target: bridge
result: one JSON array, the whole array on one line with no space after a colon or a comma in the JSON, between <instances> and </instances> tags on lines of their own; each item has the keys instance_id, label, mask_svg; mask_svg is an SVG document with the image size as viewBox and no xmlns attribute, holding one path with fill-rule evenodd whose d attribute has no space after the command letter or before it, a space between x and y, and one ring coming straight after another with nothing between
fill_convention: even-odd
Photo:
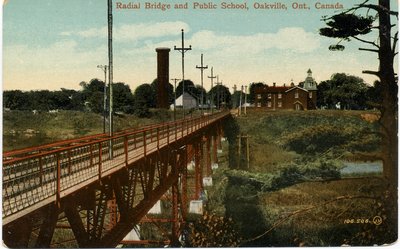
<instances>
[{"instance_id":1,"label":"bridge","mask_svg":"<svg viewBox=\"0 0 400 249\"><path fill-rule=\"evenodd\" d=\"M217 163L217 151L223 131L222 124L225 118L229 116L230 112L221 112L207 115L117 132L111 137L105 134L87 136L77 139L62 141L40 146L7 152L3 153L3 198L2 207L3 229L3 242L10 247L65 247L68 240L80 247L116 247L137 224L147 218L148 211L162 198L170 198L172 206L171 211L171 232L165 243L176 245L186 219L190 200L198 200L202 192L203 177L212 175L212 162ZM72 238L66 240L64 230L69 230ZM194 166L192 175L188 167L192 161Z\"/></svg>"}]
</instances>

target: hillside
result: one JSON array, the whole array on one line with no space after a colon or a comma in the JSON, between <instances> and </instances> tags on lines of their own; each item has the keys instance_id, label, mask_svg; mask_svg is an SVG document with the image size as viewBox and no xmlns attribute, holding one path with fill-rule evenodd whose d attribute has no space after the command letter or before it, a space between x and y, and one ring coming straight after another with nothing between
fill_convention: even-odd
<instances>
[{"instance_id":1,"label":"hillside","mask_svg":"<svg viewBox=\"0 0 400 249\"><path fill-rule=\"evenodd\" d=\"M293 111L265 112L249 110L248 115L234 118L228 126L231 130L226 134L231 144L225 144L223 159L226 163L213 175L215 184L209 191L208 208L219 215L233 218L242 237L242 245L247 246L339 246L344 244L355 245L370 245L394 242L395 234L387 229L390 222L385 213L390 197L384 195L385 185L380 173L369 175L358 174L356 178L342 178L340 171L345 160L360 160L379 159L380 152L380 138L376 135L379 128L377 122L378 114L374 112L354 111L311 111L297 112ZM237 137L239 136L249 136L250 160L248 169L245 154L246 142L242 141L240 163L239 162ZM384 217L383 224L375 225L372 221L375 216Z\"/></svg>"}]
</instances>

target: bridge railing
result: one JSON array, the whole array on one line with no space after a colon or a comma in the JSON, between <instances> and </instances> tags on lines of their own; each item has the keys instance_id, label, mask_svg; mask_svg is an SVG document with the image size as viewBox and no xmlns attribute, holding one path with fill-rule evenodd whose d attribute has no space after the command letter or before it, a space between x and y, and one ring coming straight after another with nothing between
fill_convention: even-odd
<instances>
[{"instance_id":1,"label":"bridge railing","mask_svg":"<svg viewBox=\"0 0 400 249\"><path fill-rule=\"evenodd\" d=\"M47 145L3 153L3 201L2 205L3 213L3 224L12 220L11 216L25 213L54 201L58 201L63 197L102 178L156 150L161 147L169 144L189 135L193 132L229 114L228 112L221 112L213 115L209 115L148 126L133 130L132 129L119 132L110 138L102 134L95 136L87 136L80 139L67 140ZM112 154L110 149L112 145Z\"/></svg>"}]
</instances>

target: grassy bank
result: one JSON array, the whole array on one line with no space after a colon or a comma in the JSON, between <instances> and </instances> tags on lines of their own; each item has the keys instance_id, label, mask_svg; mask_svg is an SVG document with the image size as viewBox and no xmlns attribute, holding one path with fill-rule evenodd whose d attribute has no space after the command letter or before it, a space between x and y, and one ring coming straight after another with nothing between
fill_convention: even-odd
<instances>
[{"instance_id":1,"label":"grassy bank","mask_svg":"<svg viewBox=\"0 0 400 249\"><path fill-rule=\"evenodd\" d=\"M328 159L345 158L351 158L364 159L361 157L370 158L375 158L379 157L380 143L380 139L377 134L378 129L377 116L378 114L374 112L354 111L335 111L319 110L302 112L286 111L269 112L253 110L248 112L248 115L237 117L236 120L240 128L240 133L245 134L250 136L250 171L257 172L270 172L276 169L279 165L303 158L310 158L323 157Z\"/></svg>"},{"instance_id":2,"label":"grassy bank","mask_svg":"<svg viewBox=\"0 0 400 249\"><path fill-rule=\"evenodd\" d=\"M70 139L93 134L98 134L103 132L103 116L90 112L68 111L60 111L56 113L49 113L45 112L36 114L28 111L9 111L3 113L3 151L6 151L44 144L60 140ZM138 118L132 115L114 115L114 130L117 131L129 128L132 128L154 123L164 122L173 119L173 112L165 110L159 111L152 111L152 118ZM108 127L105 131L108 132ZM178 116L182 114L178 113Z\"/></svg>"},{"instance_id":3,"label":"grassy bank","mask_svg":"<svg viewBox=\"0 0 400 249\"><path fill-rule=\"evenodd\" d=\"M213 176L215 184L210 191L209 208L219 214L232 217L238 227L244 246L339 246L344 244L355 245L368 245L389 243L395 241L395 234L387 228L391 221L386 217L386 208L391 197L385 196L385 183L379 174L372 176L368 175L350 179L341 179L339 170L342 166L342 160L364 160L380 158L380 139L377 134L379 127L377 123L378 114L374 112L354 111L325 111L319 110L301 112L289 111L269 112L249 111L247 116L236 117L228 127L236 127L234 132L226 132L230 143L225 152L231 159ZM248 168L245 155L246 141L240 144L241 156L238 155L239 148L238 135L249 136L250 160ZM370 221L376 216L385 217L383 224L377 225Z\"/></svg>"}]
</instances>

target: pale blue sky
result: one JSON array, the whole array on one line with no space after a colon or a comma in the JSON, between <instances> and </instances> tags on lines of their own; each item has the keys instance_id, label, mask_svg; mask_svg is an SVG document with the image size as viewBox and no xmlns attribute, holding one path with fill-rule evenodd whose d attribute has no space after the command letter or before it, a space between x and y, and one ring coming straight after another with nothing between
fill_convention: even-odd
<instances>
[{"instance_id":1,"label":"pale blue sky","mask_svg":"<svg viewBox=\"0 0 400 249\"><path fill-rule=\"evenodd\" d=\"M114 82L126 82L134 90L139 84L151 82L156 76L156 47L170 47L170 78L181 78L181 54L173 50L174 45L180 45L180 29L185 28L185 45L192 45L193 50L186 53L185 77L200 85L200 70L195 68L200 62L200 55L204 52L204 63L214 70L222 82L232 88L234 84L239 85L254 82L276 83L281 86L293 79L295 83L304 80L308 68L312 69L314 78L319 81L328 79L333 73L340 72L361 76L370 84L376 79L361 73L362 69L377 70L377 54L358 51L359 42L348 43L344 52L330 52L327 47L336 41L318 35L318 29L324 26L320 16L332 14L335 10L317 10L313 7L317 0L304 0L312 8L308 10L294 10L290 7L294 1L282 0L287 6L289 10L253 10L254 0L241 1L233 0L232 2L247 2L249 11L237 10L173 10L164 11L144 9L145 0L134 0L133 3L141 3L141 10L116 10L114 1ZM79 82L96 78L103 79L104 73L96 67L100 64L108 64L107 49L107 0L9 0L3 7L3 90L20 89L26 90L45 89L56 90L62 88L79 89ZM343 0L339 1L346 9L359 1ZM182 3L186 1L161 0L165 3ZM211 87L208 79L203 82L206 89ZM210 70L206 70L205 76L210 75ZM218 5L223 1L212 1ZM397 1L393 0L393 5L397 5ZM118 1L126 4L130 1ZM189 7L194 0L189 0Z\"/></svg>"}]
</instances>

